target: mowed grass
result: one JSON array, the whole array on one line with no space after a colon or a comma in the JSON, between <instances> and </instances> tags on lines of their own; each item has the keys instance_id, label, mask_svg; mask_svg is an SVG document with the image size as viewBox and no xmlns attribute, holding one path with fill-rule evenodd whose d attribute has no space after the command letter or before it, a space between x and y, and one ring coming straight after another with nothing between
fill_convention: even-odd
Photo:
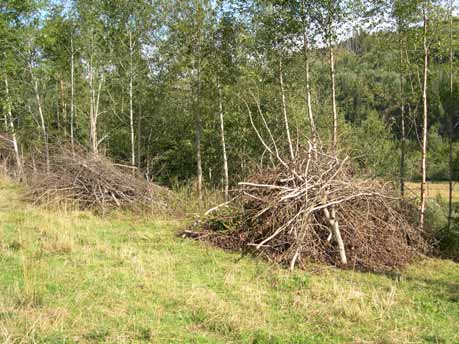
<instances>
[{"instance_id":1,"label":"mowed grass","mask_svg":"<svg viewBox=\"0 0 459 344\"><path fill-rule=\"evenodd\" d=\"M446 201L449 199L449 182L431 182L427 184L427 197L431 198L435 198L439 196ZM405 184L407 188L411 194L416 195L420 192L420 183L409 182ZM453 203L459 204L459 183L453 183L453 192L452 197Z\"/></svg>"},{"instance_id":2,"label":"mowed grass","mask_svg":"<svg viewBox=\"0 0 459 344\"><path fill-rule=\"evenodd\" d=\"M183 224L173 220L146 219L117 215L101 218L82 212L49 212L21 202L18 187L0 179L0 342L5 343L327 343L459 343L459 266L451 261L425 260L400 273L387 275L343 271L313 265L310 271L289 272L261 260L224 252L206 245L177 237L177 232Z\"/></svg>"}]
</instances>

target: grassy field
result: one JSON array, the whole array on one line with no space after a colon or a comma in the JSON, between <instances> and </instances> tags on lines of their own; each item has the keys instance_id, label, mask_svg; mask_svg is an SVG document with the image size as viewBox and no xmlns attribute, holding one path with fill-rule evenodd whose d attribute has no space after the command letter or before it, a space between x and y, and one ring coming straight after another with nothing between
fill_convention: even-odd
<instances>
[{"instance_id":1,"label":"grassy field","mask_svg":"<svg viewBox=\"0 0 459 344\"><path fill-rule=\"evenodd\" d=\"M446 182L437 182L433 183L427 183L427 193L428 197L433 198L440 196L447 202L449 195L449 184ZM406 186L410 193L414 195L418 195L420 188L420 183L407 183ZM459 203L459 183L453 183L453 203Z\"/></svg>"},{"instance_id":2,"label":"grassy field","mask_svg":"<svg viewBox=\"0 0 459 344\"><path fill-rule=\"evenodd\" d=\"M137 219L120 215L102 218L81 212L51 212L35 208L18 200L18 188L3 180L0 184L0 343L298 343L459 343L459 266L449 261L425 260L399 274L387 275L367 274L315 266L309 271L288 272L260 260L229 253L177 237L177 232L183 224L175 221Z\"/></svg>"}]
</instances>

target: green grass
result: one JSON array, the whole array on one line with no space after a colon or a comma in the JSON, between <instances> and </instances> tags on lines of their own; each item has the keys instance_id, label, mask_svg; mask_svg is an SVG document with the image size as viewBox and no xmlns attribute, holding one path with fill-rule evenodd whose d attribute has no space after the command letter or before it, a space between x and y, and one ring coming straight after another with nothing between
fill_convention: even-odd
<instances>
[{"instance_id":1,"label":"green grass","mask_svg":"<svg viewBox=\"0 0 459 344\"><path fill-rule=\"evenodd\" d=\"M399 274L389 275L368 274L317 266L312 266L310 271L289 272L260 260L229 253L177 237L177 232L183 224L175 221L150 220L120 215L101 218L82 212L49 212L18 201L19 189L3 179L0 184L0 343L239 343L459 343L459 266L449 261L426 260Z\"/></svg>"}]
</instances>

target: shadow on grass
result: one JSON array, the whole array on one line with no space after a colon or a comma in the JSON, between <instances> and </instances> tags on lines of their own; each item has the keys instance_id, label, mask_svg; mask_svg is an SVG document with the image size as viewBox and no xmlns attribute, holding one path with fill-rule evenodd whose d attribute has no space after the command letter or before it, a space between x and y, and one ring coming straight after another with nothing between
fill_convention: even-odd
<instances>
[{"instance_id":1,"label":"shadow on grass","mask_svg":"<svg viewBox=\"0 0 459 344\"><path fill-rule=\"evenodd\" d=\"M392 272L382 274L387 277L398 282L403 281L411 282L414 284L410 287L416 289L421 289L427 292L436 298L443 300L448 302L459 303L459 281L455 282L418 277L408 276L398 273Z\"/></svg>"}]
</instances>

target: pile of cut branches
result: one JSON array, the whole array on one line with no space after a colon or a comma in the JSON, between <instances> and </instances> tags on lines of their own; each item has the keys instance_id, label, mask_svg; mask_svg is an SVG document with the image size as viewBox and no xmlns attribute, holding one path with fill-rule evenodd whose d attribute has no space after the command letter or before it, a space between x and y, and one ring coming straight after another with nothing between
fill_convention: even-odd
<instances>
[{"instance_id":1,"label":"pile of cut branches","mask_svg":"<svg viewBox=\"0 0 459 344\"><path fill-rule=\"evenodd\" d=\"M304 156L297 156L294 162L285 163L282 159L280 164L261 170L246 181L241 183L232 202L210 210L205 219L196 224L201 230L192 229L184 233L192 238L209 241L215 245L226 249L250 251L289 267L304 266L310 261L319 262L366 271L376 271L381 272L404 266L425 251L428 247L416 225L411 223L409 213L413 209L398 198L389 184L356 177L348 158L340 159L336 155L324 152L311 146Z\"/></svg>"},{"instance_id":2,"label":"pile of cut branches","mask_svg":"<svg viewBox=\"0 0 459 344\"><path fill-rule=\"evenodd\" d=\"M83 149L78 149L73 152L68 149L60 149L51 155L48 172L44 162L40 162L38 170L29 178L29 191L27 197L36 203L51 204L58 202L66 202L76 205L81 209L93 210L103 212L110 209L159 209L166 209L172 197L170 192L166 189L148 182L136 176L130 171L124 171L105 158L86 153Z\"/></svg>"}]
</instances>

